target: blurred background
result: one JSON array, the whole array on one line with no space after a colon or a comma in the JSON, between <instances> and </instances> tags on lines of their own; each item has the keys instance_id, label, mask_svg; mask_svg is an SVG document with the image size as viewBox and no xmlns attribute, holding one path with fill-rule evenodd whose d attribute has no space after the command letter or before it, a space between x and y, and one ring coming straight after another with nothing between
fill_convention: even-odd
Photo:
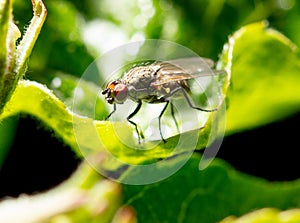
<instances>
[{"instance_id":1,"label":"blurred background","mask_svg":"<svg viewBox=\"0 0 300 223\"><path fill-rule=\"evenodd\" d=\"M107 0L67 1L44 1L48 10L48 17L31 58L29 74L33 71L51 69L60 71L75 75L81 75L86 68L94 58L113 48L130 41L146 39L160 39L169 40L185 46L191 49L201 56L209 57L216 61L229 36L244 25L258 21L267 20L272 27L280 31L298 45L300 44L300 37L296 27L299 27L299 2L292 0L269 0L265 1L253 0L218 0L214 1L204 0L191 0L187 1L179 0L133 0L111 1ZM15 0L15 20L20 28L26 27L31 17L31 8L30 1Z\"/></svg>"},{"instance_id":2,"label":"blurred background","mask_svg":"<svg viewBox=\"0 0 300 223\"><path fill-rule=\"evenodd\" d=\"M55 92L63 101L67 101L70 96L62 89L56 89L52 82L55 77L80 77L91 62L97 57L111 49L129 41L148 39L162 39L172 41L185 46L194 51L201 56L217 60L229 36L246 24L265 20L269 22L269 26L281 32L289 38L298 46L300 45L300 2L295 0L194 0L123 0L119 1L103 0L44 0L45 4L48 10L48 16L35 47L29 62L29 68L25 78L45 84ZM63 142L55 138L53 133L32 117L23 114L4 121L0 127L0 197L9 196L16 196L22 193L32 193L50 188L67 178L74 170L80 162ZM292 180L300 177L297 167L296 151L293 146L285 147L286 143L293 145L297 144L297 131L282 131L282 129L297 129L300 118L299 113L286 119L257 129L228 136L225 139L218 156L231 164L238 170L270 180ZM24 33L32 16L32 6L29 0L14 0L14 18L18 26ZM73 83L66 81L62 88Z\"/></svg>"}]
</instances>

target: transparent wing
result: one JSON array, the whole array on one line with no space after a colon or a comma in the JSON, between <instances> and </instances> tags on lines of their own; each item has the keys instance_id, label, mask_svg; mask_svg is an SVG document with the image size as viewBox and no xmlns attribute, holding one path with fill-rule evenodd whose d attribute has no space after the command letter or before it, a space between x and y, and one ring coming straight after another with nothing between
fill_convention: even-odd
<instances>
[{"instance_id":1,"label":"transparent wing","mask_svg":"<svg viewBox=\"0 0 300 223\"><path fill-rule=\"evenodd\" d=\"M167 61L164 62L170 63L177 66L186 71L186 72L191 74L205 71L209 71L214 65L214 61L211 60L211 59L200 57L192 57L188 58L183 58Z\"/></svg>"},{"instance_id":2,"label":"transparent wing","mask_svg":"<svg viewBox=\"0 0 300 223\"><path fill-rule=\"evenodd\" d=\"M155 80L150 84L153 86L158 86L170 82L196 78L203 76L210 76L219 74L223 74L226 72L222 70L213 70L212 68L214 64L212 60L205 58L196 57L194 58L186 58L173 60L162 62L157 62L151 65L157 72Z\"/></svg>"}]
</instances>

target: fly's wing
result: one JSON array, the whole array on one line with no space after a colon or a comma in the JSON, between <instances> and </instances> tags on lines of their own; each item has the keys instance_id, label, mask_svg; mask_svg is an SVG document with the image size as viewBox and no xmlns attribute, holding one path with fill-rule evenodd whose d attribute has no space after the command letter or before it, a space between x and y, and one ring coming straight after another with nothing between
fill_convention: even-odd
<instances>
[{"instance_id":1,"label":"fly's wing","mask_svg":"<svg viewBox=\"0 0 300 223\"><path fill-rule=\"evenodd\" d=\"M214 63L212 60L204 58L197 57L193 58L187 58L172 60L164 62L157 62L149 66L153 66L153 69L157 71L155 80L151 84L151 86L159 86L159 85L175 81L185 80L189 79L196 78L203 76L209 76L226 73L225 71L219 70L212 70Z\"/></svg>"},{"instance_id":2,"label":"fly's wing","mask_svg":"<svg viewBox=\"0 0 300 223\"><path fill-rule=\"evenodd\" d=\"M214 62L210 59L201 57L192 57L188 58L183 58L167 61L164 62L170 63L179 67L186 71L186 72L191 74L205 71L209 71L214 65Z\"/></svg>"}]
</instances>

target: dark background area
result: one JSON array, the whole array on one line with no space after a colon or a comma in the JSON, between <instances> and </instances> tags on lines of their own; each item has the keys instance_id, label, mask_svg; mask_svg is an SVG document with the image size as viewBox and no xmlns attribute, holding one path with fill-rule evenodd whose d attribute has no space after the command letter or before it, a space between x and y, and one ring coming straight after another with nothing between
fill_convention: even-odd
<instances>
[{"instance_id":1,"label":"dark background area","mask_svg":"<svg viewBox=\"0 0 300 223\"><path fill-rule=\"evenodd\" d=\"M267 125L259 128L225 137L220 150L216 156L225 160L230 163L233 167L242 172L252 175L264 178L271 181L287 181L294 180L300 177L299 156L299 134L300 114L296 114L286 119Z\"/></svg>"},{"instance_id":2,"label":"dark background area","mask_svg":"<svg viewBox=\"0 0 300 223\"><path fill-rule=\"evenodd\" d=\"M37 120L28 116L20 116L19 123L14 142L2 167L0 170L0 197L9 196L17 196L23 193L31 194L44 191L60 183L64 180L68 178L78 165L80 161L71 149L65 145L58 139L54 137L54 133L50 131L45 127L40 124Z\"/></svg>"}]
</instances>

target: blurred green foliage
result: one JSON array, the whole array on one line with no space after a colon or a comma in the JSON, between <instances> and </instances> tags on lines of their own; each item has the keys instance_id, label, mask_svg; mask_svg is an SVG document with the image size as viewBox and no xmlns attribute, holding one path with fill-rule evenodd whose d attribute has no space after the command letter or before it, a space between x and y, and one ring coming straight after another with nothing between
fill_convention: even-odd
<instances>
[{"instance_id":1,"label":"blurred green foliage","mask_svg":"<svg viewBox=\"0 0 300 223\"><path fill-rule=\"evenodd\" d=\"M36 44L30 60L29 73L38 72L39 75L44 76L43 73L49 70L58 70L67 73L80 76L87 66L92 62L93 58L87 51L81 37L81 26L80 15L72 3L65 1L60 1L47 1L45 2L48 12L46 24L44 26ZM32 8L30 1L15 0L14 3L14 18L21 30L26 31L26 27L30 20Z\"/></svg>"},{"instance_id":2,"label":"blurred green foliage","mask_svg":"<svg viewBox=\"0 0 300 223\"><path fill-rule=\"evenodd\" d=\"M247 24L263 20L269 21L271 27L281 31L296 44L300 45L300 35L297 28L300 22L300 2L293 0L268 0L264 1L252 0L218 0L214 1L206 0L132 0L113 1L107 0L70 1L62 0L45 0L48 11L47 21L42 31L31 58L29 75L37 70L41 76L45 69L51 69L58 70L75 75L81 75L87 66L93 60L93 56L98 56L110 47L115 47L130 40L145 38L158 38L177 42L193 50L198 54L216 60L229 36L236 30ZM31 17L31 8L30 1L15 0L14 16L20 28L25 27Z\"/></svg>"}]
</instances>

